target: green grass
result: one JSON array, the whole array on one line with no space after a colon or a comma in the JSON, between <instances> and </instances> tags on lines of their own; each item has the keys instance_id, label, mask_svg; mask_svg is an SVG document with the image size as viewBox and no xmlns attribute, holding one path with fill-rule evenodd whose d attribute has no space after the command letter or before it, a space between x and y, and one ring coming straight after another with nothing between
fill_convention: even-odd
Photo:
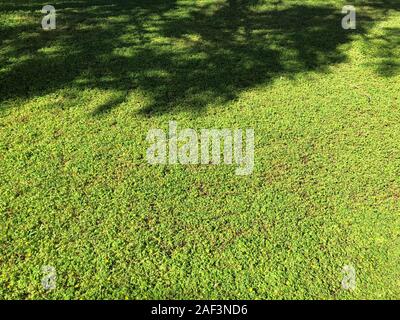
<instances>
[{"instance_id":1,"label":"green grass","mask_svg":"<svg viewBox=\"0 0 400 320\"><path fill-rule=\"evenodd\" d=\"M41 31L42 1L1 0L0 11L0 298L7 299L195 299L360 299L400 298L400 13L398 0L353 1L358 9L358 30L341 29L342 7L347 1L327 0L260 1L124 0L52 0L57 10L57 29L49 32ZM180 128L255 128L255 170L251 176L236 176L232 166L175 165L151 166L146 162L146 135L150 128L167 128L169 120L177 121ZM341 289L342 266L353 265L357 273L357 288L351 292ZM57 271L57 289L47 292L41 286L43 265L53 265Z\"/></svg>"}]
</instances>

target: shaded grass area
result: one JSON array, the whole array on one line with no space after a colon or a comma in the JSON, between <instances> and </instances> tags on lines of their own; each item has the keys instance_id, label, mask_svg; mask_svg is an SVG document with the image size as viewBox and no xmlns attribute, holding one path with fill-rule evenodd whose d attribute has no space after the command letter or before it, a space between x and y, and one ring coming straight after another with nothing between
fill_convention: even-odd
<instances>
[{"instance_id":1,"label":"shaded grass area","mask_svg":"<svg viewBox=\"0 0 400 320\"><path fill-rule=\"evenodd\" d=\"M148 113L172 112L178 103L197 113L214 100L225 102L234 99L244 89L271 82L283 74L293 76L304 71L323 70L333 64L343 62L347 57L339 48L350 41L353 34L342 29L340 22L342 15L335 5L305 5L289 1L287 5L271 5L266 2L232 0L216 2L201 2L197 5L189 1L178 3L171 1L117 1L112 3L99 1L91 2L84 1L55 3L58 10L58 30L50 33L42 32L37 22L41 17L37 14L38 2L31 2L25 5L4 3L3 12L21 11L30 16L26 24L8 25L1 31L7 50L0 80L2 84L1 99L18 96L35 96L69 86L80 88L98 88L127 91L134 89L144 90L151 100L141 112ZM374 23L367 13L360 12L358 33L364 33ZM100 107L97 113L103 113L117 104L117 100L106 108ZM387 45L391 39L386 39L382 45ZM386 8L394 5L390 0Z\"/></svg>"},{"instance_id":2,"label":"shaded grass area","mask_svg":"<svg viewBox=\"0 0 400 320\"><path fill-rule=\"evenodd\" d=\"M260 299L301 298L399 298L399 132L399 1L358 1L358 30L348 31L341 29L342 3L335 1L112 1L57 1L51 3L57 8L57 31L45 32L40 29L42 3L38 1L3 1L0 5L0 129L0 205L1 215L0 298L221 298ZM256 170L250 177L237 177L230 166L149 166L144 159L147 146L145 136L150 128L167 128L169 120L176 120L181 128L254 128L256 132ZM57 271L57 290L48 293L40 286L42 265L53 265ZM357 289L348 293L341 288L341 267L352 264L357 270Z\"/></svg>"}]
</instances>

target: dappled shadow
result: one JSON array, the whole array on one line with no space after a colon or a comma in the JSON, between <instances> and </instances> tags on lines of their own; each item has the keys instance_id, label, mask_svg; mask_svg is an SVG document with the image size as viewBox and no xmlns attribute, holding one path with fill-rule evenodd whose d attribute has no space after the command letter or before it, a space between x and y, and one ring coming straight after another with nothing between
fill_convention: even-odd
<instances>
[{"instance_id":1,"label":"dappled shadow","mask_svg":"<svg viewBox=\"0 0 400 320\"><path fill-rule=\"evenodd\" d=\"M211 103L223 103L236 98L243 90L268 83L283 75L290 77L302 72L313 71L326 71L328 67L346 60L346 54L341 49L341 45L350 42L354 33L366 33L373 23L371 17L359 13L358 18L358 27L356 31L343 30L340 23L343 16L339 8L327 6L282 5L283 1L276 1L271 4L257 7L263 1L249 0L231 0L216 3L208 2L196 5L194 1L129 1L117 0L112 2L98 0L94 1L53 1L58 13L57 30L47 32L40 30L41 8L39 1L32 1L27 4L15 4L10 1L0 4L0 14L11 14L16 11L35 12L35 18L16 26L6 24L0 28L2 40L0 79L0 102L18 97L35 97L66 87L111 89L124 93L98 107L93 114L101 115L124 101L130 90L139 90L148 96L148 103L140 112L149 115L167 112L174 112L176 108L198 112ZM392 1L381 1L374 9L383 11L392 5ZM389 31L387 37L395 37L395 30ZM386 54L389 62L391 49L388 45ZM379 73L389 75L383 68Z\"/></svg>"},{"instance_id":2,"label":"dappled shadow","mask_svg":"<svg viewBox=\"0 0 400 320\"><path fill-rule=\"evenodd\" d=\"M383 28L382 33L377 35L374 35L368 38L367 43L374 52L376 61L373 67L379 75L390 77L396 76L400 74L400 28L390 27L386 27L388 28Z\"/></svg>"},{"instance_id":3,"label":"dappled shadow","mask_svg":"<svg viewBox=\"0 0 400 320\"><path fill-rule=\"evenodd\" d=\"M379 48L381 55L383 61L381 63L378 67L378 71L381 75L388 76L395 76L400 74L400 28L386 28L384 36L382 37L384 42Z\"/></svg>"},{"instance_id":4,"label":"dappled shadow","mask_svg":"<svg viewBox=\"0 0 400 320\"><path fill-rule=\"evenodd\" d=\"M371 62L370 66L378 75L386 77L392 77L400 74L400 27L394 27L384 26L373 32L363 34L365 43L366 50L371 56L373 62ZM400 1L388 0L371 0L363 1L356 1L356 4L368 6L371 11L376 10L379 14L380 20L375 19L374 23L385 23L387 20L387 16L393 13L399 14L400 10Z\"/></svg>"}]
</instances>

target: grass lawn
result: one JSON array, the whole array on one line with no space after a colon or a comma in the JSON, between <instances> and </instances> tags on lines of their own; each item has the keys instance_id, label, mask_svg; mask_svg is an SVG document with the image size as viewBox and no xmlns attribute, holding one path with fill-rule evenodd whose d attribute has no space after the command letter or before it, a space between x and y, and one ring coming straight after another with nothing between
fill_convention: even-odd
<instances>
[{"instance_id":1,"label":"grass lawn","mask_svg":"<svg viewBox=\"0 0 400 320\"><path fill-rule=\"evenodd\" d=\"M0 0L0 299L41 299L362 299L400 298L400 2L396 0L301 0L267 1L233 0L51 0L57 11L57 30L44 31L41 27L43 1ZM253 174L239 177L231 165L149 165L146 159L147 133L151 128L167 129L170 121L176 121L180 128L253 128L255 132L255 166ZM357 7L357 30L345 30L341 28L342 7L350 2ZM43 265L56 268L56 289L47 291L41 285ZM344 290L341 284L345 264L356 269L356 289Z\"/></svg>"}]
</instances>

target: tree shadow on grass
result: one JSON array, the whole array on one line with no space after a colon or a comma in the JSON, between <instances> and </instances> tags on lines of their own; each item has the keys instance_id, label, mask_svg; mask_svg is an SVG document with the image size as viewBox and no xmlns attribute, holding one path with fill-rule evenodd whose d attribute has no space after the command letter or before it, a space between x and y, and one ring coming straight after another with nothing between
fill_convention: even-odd
<instances>
[{"instance_id":1,"label":"tree shadow on grass","mask_svg":"<svg viewBox=\"0 0 400 320\"><path fill-rule=\"evenodd\" d=\"M128 93L132 90L139 90L148 94L149 102L140 112L146 116L183 110L198 113L211 103L223 103L233 100L243 91L261 84L266 84L283 75L291 76L308 71L326 71L328 67L346 60L346 55L341 46L352 41L353 33L366 33L373 24L372 18L367 15L358 14L358 29L354 31L342 30L341 25L342 13L338 8L320 5L309 6L296 4L288 5L278 4L256 6L265 2L252 0L232 0L199 4L187 1L129 1L117 0L111 4L106 1L53 1L58 13L58 30L47 32L40 30L41 13L37 14L38 25L6 26L0 29L6 54L0 57L4 64L0 70L0 102L19 97L36 97L63 88L98 88ZM29 5L20 5L9 2L0 5L0 14L22 10L41 10L39 2L31 1ZM125 100L123 95L98 107L93 114L98 115L104 114ZM384 10L393 3L384 1L388 5L376 9Z\"/></svg>"},{"instance_id":2,"label":"tree shadow on grass","mask_svg":"<svg viewBox=\"0 0 400 320\"><path fill-rule=\"evenodd\" d=\"M369 64L371 68L375 70L378 75L386 77L393 77L400 74L400 27L390 27L386 26L373 31L373 32L363 34L365 48L371 56L372 60ZM365 1L357 1L357 4L366 6L377 14L374 24L386 22L388 17L389 16L394 13L398 15L400 11L400 1L390 0L369 0Z\"/></svg>"},{"instance_id":3,"label":"tree shadow on grass","mask_svg":"<svg viewBox=\"0 0 400 320\"><path fill-rule=\"evenodd\" d=\"M386 27L388 28L383 28L382 33L371 38L368 39L367 43L375 53L376 63L373 67L379 75L387 77L392 77L396 76L400 74L400 28L392 27Z\"/></svg>"}]
</instances>

